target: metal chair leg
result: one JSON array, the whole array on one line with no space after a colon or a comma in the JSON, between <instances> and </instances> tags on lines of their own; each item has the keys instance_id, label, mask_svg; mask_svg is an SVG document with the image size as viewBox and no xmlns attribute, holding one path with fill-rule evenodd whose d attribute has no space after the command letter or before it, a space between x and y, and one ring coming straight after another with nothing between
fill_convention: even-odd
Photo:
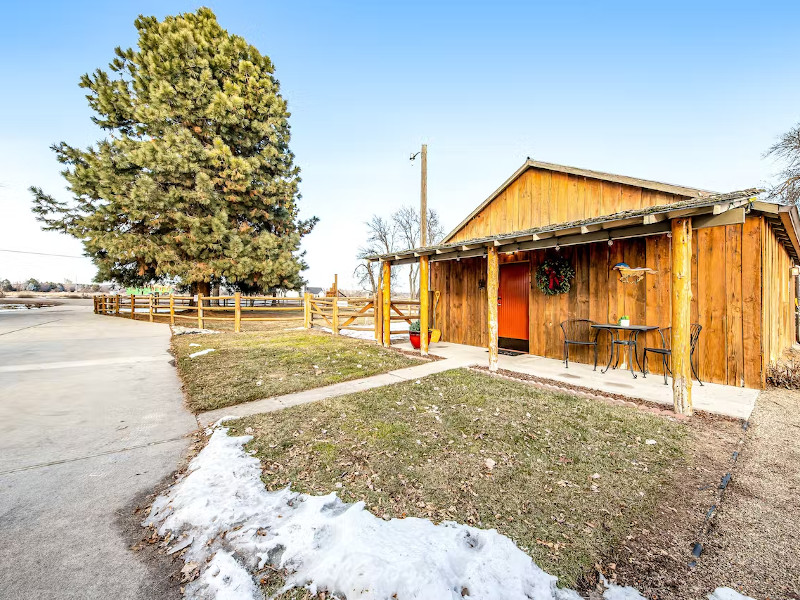
<instances>
[{"instance_id":1,"label":"metal chair leg","mask_svg":"<svg viewBox=\"0 0 800 600\"><path fill-rule=\"evenodd\" d=\"M594 366L593 370L596 371L597 366L598 354L598 349L597 344L595 341L594 348Z\"/></svg>"},{"instance_id":2,"label":"metal chair leg","mask_svg":"<svg viewBox=\"0 0 800 600\"><path fill-rule=\"evenodd\" d=\"M667 360L666 354L662 355L662 360L664 372L664 385L668 385L667 374L668 373Z\"/></svg>"},{"instance_id":3,"label":"metal chair leg","mask_svg":"<svg viewBox=\"0 0 800 600\"><path fill-rule=\"evenodd\" d=\"M564 344L564 356L565 368L567 368L568 370L569 362L569 345L566 341Z\"/></svg>"},{"instance_id":4,"label":"metal chair leg","mask_svg":"<svg viewBox=\"0 0 800 600\"><path fill-rule=\"evenodd\" d=\"M690 364L692 372L694 376L698 382L702 386L704 385L702 381L697 373L694 362L694 355L693 351L690 355Z\"/></svg>"},{"instance_id":5,"label":"metal chair leg","mask_svg":"<svg viewBox=\"0 0 800 600\"><path fill-rule=\"evenodd\" d=\"M647 350L646 346L643 350L642 363L642 372L643 378L646 378L647 368Z\"/></svg>"}]
</instances>

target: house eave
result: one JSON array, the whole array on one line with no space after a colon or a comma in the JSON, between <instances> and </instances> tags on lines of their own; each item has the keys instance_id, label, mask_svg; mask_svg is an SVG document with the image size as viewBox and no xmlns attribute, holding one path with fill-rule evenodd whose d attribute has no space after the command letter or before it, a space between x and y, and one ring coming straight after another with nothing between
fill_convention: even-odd
<instances>
[{"instance_id":1,"label":"house eave","mask_svg":"<svg viewBox=\"0 0 800 600\"><path fill-rule=\"evenodd\" d=\"M552 225L451 243L367 257L369 261L387 260L399 265L417 262L420 256L429 256L431 261L450 260L484 255L487 247L491 245L501 252L509 252L548 248L661 234L669 232L670 219L687 216L696 217L695 228L709 227L743 222L745 214L757 204L758 189L749 189L730 193L686 200L670 204L625 211L610 215ZM769 204L770 211L774 205Z\"/></svg>"}]
</instances>

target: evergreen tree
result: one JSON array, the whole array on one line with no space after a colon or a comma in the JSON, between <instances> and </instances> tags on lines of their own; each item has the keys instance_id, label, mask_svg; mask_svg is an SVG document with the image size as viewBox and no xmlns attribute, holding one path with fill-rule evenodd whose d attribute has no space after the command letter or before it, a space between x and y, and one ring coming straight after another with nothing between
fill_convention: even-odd
<instances>
[{"instance_id":1,"label":"evergreen tree","mask_svg":"<svg viewBox=\"0 0 800 600\"><path fill-rule=\"evenodd\" d=\"M297 289L304 283L299 273L306 267L299 249L301 237L310 231L318 219L298 220L299 172L289 147L290 132L286 100L282 98L271 60L241 38L222 29L212 11L204 8L162 20L141 16L134 22L139 34L138 49L116 50L109 72L99 69L80 78L96 123L107 135L94 146L84 150L61 143L53 146L74 200L61 203L33 186L34 211L45 229L64 232L83 240L85 252L98 267L97 281L112 279L130 286L176 277L200 293L208 294L211 282L225 281L245 287Z\"/></svg>"}]
</instances>

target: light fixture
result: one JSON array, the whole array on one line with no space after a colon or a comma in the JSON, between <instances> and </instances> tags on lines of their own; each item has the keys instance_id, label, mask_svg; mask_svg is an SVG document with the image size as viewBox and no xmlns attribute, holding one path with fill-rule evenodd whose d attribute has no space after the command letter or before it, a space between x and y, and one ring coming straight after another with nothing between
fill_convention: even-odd
<instances>
[{"instance_id":1,"label":"light fixture","mask_svg":"<svg viewBox=\"0 0 800 600\"><path fill-rule=\"evenodd\" d=\"M560 246L557 244L556 243L555 250L557 252L561 251L560 250Z\"/></svg>"},{"instance_id":2,"label":"light fixture","mask_svg":"<svg viewBox=\"0 0 800 600\"><path fill-rule=\"evenodd\" d=\"M671 232L667 232L666 235L669 240L670 238L671 240L672 236Z\"/></svg>"},{"instance_id":3,"label":"light fixture","mask_svg":"<svg viewBox=\"0 0 800 600\"><path fill-rule=\"evenodd\" d=\"M613 246L613 239L609 239L608 242L608 246Z\"/></svg>"}]
</instances>

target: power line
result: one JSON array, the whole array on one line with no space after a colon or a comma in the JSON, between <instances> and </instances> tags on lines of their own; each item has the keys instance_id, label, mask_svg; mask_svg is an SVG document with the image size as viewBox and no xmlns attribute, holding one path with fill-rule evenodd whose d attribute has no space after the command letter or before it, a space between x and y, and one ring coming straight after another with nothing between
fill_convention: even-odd
<instances>
[{"instance_id":1,"label":"power line","mask_svg":"<svg viewBox=\"0 0 800 600\"><path fill-rule=\"evenodd\" d=\"M7 249L0 249L0 252L18 253L23 254L28 254L46 256L62 257L73 258L88 258L84 256L70 255L38 252L32 251L26 251Z\"/></svg>"}]
</instances>

